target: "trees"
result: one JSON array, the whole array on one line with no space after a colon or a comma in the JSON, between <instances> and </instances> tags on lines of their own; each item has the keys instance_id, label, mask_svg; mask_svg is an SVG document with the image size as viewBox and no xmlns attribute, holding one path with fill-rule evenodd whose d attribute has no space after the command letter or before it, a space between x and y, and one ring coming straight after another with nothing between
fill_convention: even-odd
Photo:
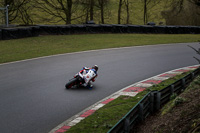
<instances>
[{"instance_id":1,"label":"trees","mask_svg":"<svg viewBox=\"0 0 200 133\"><path fill-rule=\"evenodd\" d=\"M79 2L81 3L79 3L83 8L83 10L85 15L83 16L85 16L85 20L86 22L90 20L93 20L94 18L94 5L95 3L94 2L96 1L92 0L80 0Z\"/></svg>"},{"instance_id":2,"label":"trees","mask_svg":"<svg viewBox=\"0 0 200 133\"><path fill-rule=\"evenodd\" d=\"M30 12L33 8L31 4L28 3L30 3L30 0L29 1L27 0L26 0L18 10L19 14L20 14L19 19L19 21L23 24L28 25L32 25L33 23L33 19L34 15Z\"/></svg>"},{"instance_id":3,"label":"trees","mask_svg":"<svg viewBox=\"0 0 200 133\"><path fill-rule=\"evenodd\" d=\"M65 24L71 24L72 22L72 20L77 20L84 17L86 22L90 20L94 20L95 11L98 7L100 9L101 15L101 23L104 23L104 8L107 3L108 0L97 0L99 1L91 0L42 0L38 1L35 1L35 7L39 9L43 12L51 16L50 17L45 19L51 21L49 22L54 22L56 23L64 20Z\"/></svg>"},{"instance_id":4,"label":"trees","mask_svg":"<svg viewBox=\"0 0 200 133\"><path fill-rule=\"evenodd\" d=\"M129 24L129 20L130 16L129 11L129 4L130 4L129 0L119 0L118 13L118 24L121 24L121 16L122 10L122 6L125 5L126 15L126 24Z\"/></svg>"},{"instance_id":5,"label":"trees","mask_svg":"<svg viewBox=\"0 0 200 133\"><path fill-rule=\"evenodd\" d=\"M100 10L101 14L100 12L101 16L101 23L104 24L105 23L104 18L105 20L104 15L105 6L108 4L108 0L98 0L98 5L97 6Z\"/></svg>"},{"instance_id":6,"label":"trees","mask_svg":"<svg viewBox=\"0 0 200 133\"><path fill-rule=\"evenodd\" d=\"M94 0L90 0L90 20L94 20Z\"/></svg>"},{"instance_id":7,"label":"trees","mask_svg":"<svg viewBox=\"0 0 200 133\"><path fill-rule=\"evenodd\" d=\"M31 6L29 4L30 0L5 0L1 2L0 5L3 6L9 5L9 22L12 22L10 23L14 22L28 24L32 24L33 22L31 17L29 13L29 11L31 8Z\"/></svg>"},{"instance_id":8,"label":"trees","mask_svg":"<svg viewBox=\"0 0 200 133\"><path fill-rule=\"evenodd\" d=\"M124 0L125 5L126 9L126 15L127 13L126 20L126 24L129 24L129 20L130 16L129 11L129 3L130 5L129 0Z\"/></svg>"},{"instance_id":9,"label":"trees","mask_svg":"<svg viewBox=\"0 0 200 133\"><path fill-rule=\"evenodd\" d=\"M154 15L150 12L157 9L153 8L157 6L161 3L162 0L143 0L144 8L143 17L143 21L144 25L148 23L149 19L150 17L151 19L151 15Z\"/></svg>"},{"instance_id":10,"label":"trees","mask_svg":"<svg viewBox=\"0 0 200 133\"><path fill-rule=\"evenodd\" d=\"M122 0L119 0L119 4L118 13L118 24L121 24L121 14L122 4Z\"/></svg>"},{"instance_id":11,"label":"trees","mask_svg":"<svg viewBox=\"0 0 200 133\"><path fill-rule=\"evenodd\" d=\"M100 23L104 24L105 22L105 8L108 3L108 0L96 0L98 1L92 0L80 0L79 2L80 6L82 6L84 10L82 11L86 12L84 14L86 18L86 20L85 18L86 22L90 20L94 20L96 18L93 16L97 15L97 13L100 9L100 21L101 19Z\"/></svg>"},{"instance_id":12,"label":"trees","mask_svg":"<svg viewBox=\"0 0 200 133\"><path fill-rule=\"evenodd\" d=\"M147 23L147 0L144 0L144 13L143 18L144 20L143 19L144 25Z\"/></svg>"},{"instance_id":13,"label":"trees","mask_svg":"<svg viewBox=\"0 0 200 133\"><path fill-rule=\"evenodd\" d=\"M200 0L189 0L189 2L194 3L192 4L196 5L197 11L197 13L200 17Z\"/></svg>"},{"instance_id":14,"label":"trees","mask_svg":"<svg viewBox=\"0 0 200 133\"><path fill-rule=\"evenodd\" d=\"M190 2L198 6L200 6L200 0L189 0Z\"/></svg>"},{"instance_id":15,"label":"trees","mask_svg":"<svg viewBox=\"0 0 200 133\"><path fill-rule=\"evenodd\" d=\"M200 6L198 5L199 0L171 0L171 4L169 10L163 11L162 14L166 21L166 24L169 25L200 25L200 19L199 14L200 16Z\"/></svg>"},{"instance_id":16,"label":"trees","mask_svg":"<svg viewBox=\"0 0 200 133\"><path fill-rule=\"evenodd\" d=\"M63 21L67 24L71 24L73 11L72 12L72 7L73 3L77 2L75 1L76 2L72 2L72 0L41 0L39 1L34 1L35 5L35 8L37 8L43 12L48 13L46 14L50 15L50 18L42 18L47 20L47 19L51 22L57 22L55 23L62 21Z\"/></svg>"},{"instance_id":17,"label":"trees","mask_svg":"<svg viewBox=\"0 0 200 133\"><path fill-rule=\"evenodd\" d=\"M0 0L0 6L5 8L5 5L9 4L9 20L11 23L24 24L28 25L36 23L48 24L50 23L63 24L81 24L86 22L90 20L94 20L97 23L103 24L107 23L130 24L130 23L137 24L147 24L147 22L151 21L159 23L165 18L168 24L183 24L178 21L185 19L185 23L195 25L199 24L199 20L200 10L200 0L168 0L164 1L160 0L119 0L115 1L103 0ZM162 10L162 16L159 14ZM163 4L166 3L167 7ZM188 22L192 20L194 22Z\"/></svg>"}]
</instances>

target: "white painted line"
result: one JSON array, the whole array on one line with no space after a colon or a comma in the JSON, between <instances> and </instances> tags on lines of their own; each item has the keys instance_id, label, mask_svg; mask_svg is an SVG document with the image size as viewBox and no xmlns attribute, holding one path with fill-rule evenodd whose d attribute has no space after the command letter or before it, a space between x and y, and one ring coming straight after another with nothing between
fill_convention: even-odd
<instances>
[{"instance_id":1,"label":"white painted line","mask_svg":"<svg viewBox=\"0 0 200 133\"><path fill-rule=\"evenodd\" d=\"M174 72L177 70L173 71L167 72L167 74L173 74L178 75L182 73L181 71L179 72Z\"/></svg>"},{"instance_id":2,"label":"white painted line","mask_svg":"<svg viewBox=\"0 0 200 133\"><path fill-rule=\"evenodd\" d=\"M92 110L97 110L105 105L106 104L99 103L101 104L99 104L91 109Z\"/></svg>"},{"instance_id":3,"label":"white painted line","mask_svg":"<svg viewBox=\"0 0 200 133\"><path fill-rule=\"evenodd\" d=\"M68 126L73 126L80 122L82 120L86 118L84 117L79 117L75 119L68 124Z\"/></svg>"},{"instance_id":4,"label":"white painted line","mask_svg":"<svg viewBox=\"0 0 200 133\"><path fill-rule=\"evenodd\" d=\"M197 68L191 68L187 67L182 70L195 70Z\"/></svg>"},{"instance_id":5,"label":"white painted line","mask_svg":"<svg viewBox=\"0 0 200 133\"><path fill-rule=\"evenodd\" d=\"M115 99L119 97L120 96L118 92L117 94L113 95L111 96L113 97L109 97Z\"/></svg>"},{"instance_id":6,"label":"white painted line","mask_svg":"<svg viewBox=\"0 0 200 133\"><path fill-rule=\"evenodd\" d=\"M171 78L169 77L154 77L149 80L161 80L161 81Z\"/></svg>"},{"instance_id":7,"label":"white painted line","mask_svg":"<svg viewBox=\"0 0 200 133\"><path fill-rule=\"evenodd\" d=\"M139 93L137 92L120 92L119 95L129 96L133 97L137 95Z\"/></svg>"},{"instance_id":8,"label":"white painted line","mask_svg":"<svg viewBox=\"0 0 200 133\"><path fill-rule=\"evenodd\" d=\"M153 86L152 84L144 83L139 83L133 86L138 87L147 88Z\"/></svg>"}]
</instances>

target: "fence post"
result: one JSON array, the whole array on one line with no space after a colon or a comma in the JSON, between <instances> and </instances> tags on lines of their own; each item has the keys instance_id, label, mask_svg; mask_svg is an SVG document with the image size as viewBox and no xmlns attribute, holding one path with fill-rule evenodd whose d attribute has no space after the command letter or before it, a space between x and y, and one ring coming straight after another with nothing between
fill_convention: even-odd
<instances>
[{"instance_id":1,"label":"fence post","mask_svg":"<svg viewBox=\"0 0 200 133\"><path fill-rule=\"evenodd\" d=\"M143 103L140 103L139 106L139 117L142 122L144 120L143 111Z\"/></svg>"},{"instance_id":2,"label":"fence post","mask_svg":"<svg viewBox=\"0 0 200 133\"><path fill-rule=\"evenodd\" d=\"M156 99L157 97L156 102L156 110L159 110L161 106L161 93L159 92L156 93Z\"/></svg>"},{"instance_id":3,"label":"fence post","mask_svg":"<svg viewBox=\"0 0 200 133\"><path fill-rule=\"evenodd\" d=\"M127 118L125 118L124 131L125 133L129 133L130 131L130 120Z\"/></svg>"},{"instance_id":4,"label":"fence post","mask_svg":"<svg viewBox=\"0 0 200 133\"><path fill-rule=\"evenodd\" d=\"M150 110L152 114L154 111L154 92L151 92L150 95Z\"/></svg>"},{"instance_id":5,"label":"fence post","mask_svg":"<svg viewBox=\"0 0 200 133\"><path fill-rule=\"evenodd\" d=\"M170 85L171 96L174 92L174 85L172 85L174 84Z\"/></svg>"},{"instance_id":6,"label":"fence post","mask_svg":"<svg viewBox=\"0 0 200 133\"><path fill-rule=\"evenodd\" d=\"M191 73L192 80L193 80L195 76L194 72Z\"/></svg>"},{"instance_id":7,"label":"fence post","mask_svg":"<svg viewBox=\"0 0 200 133\"><path fill-rule=\"evenodd\" d=\"M182 85L183 89L181 90L185 90L186 85L185 80L185 78L182 78L181 82L182 80Z\"/></svg>"}]
</instances>

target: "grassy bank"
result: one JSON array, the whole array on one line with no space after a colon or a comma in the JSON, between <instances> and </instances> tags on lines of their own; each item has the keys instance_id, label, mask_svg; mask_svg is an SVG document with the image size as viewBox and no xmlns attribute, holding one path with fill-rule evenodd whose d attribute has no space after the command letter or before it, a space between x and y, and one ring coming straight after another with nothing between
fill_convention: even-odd
<instances>
[{"instance_id":1,"label":"grassy bank","mask_svg":"<svg viewBox=\"0 0 200 133\"><path fill-rule=\"evenodd\" d=\"M174 43L197 42L200 38L200 36L198 35L185 34L181 35L171 35L163 34L159 35L155 34L89 34L85 35L71 35L49 36L44 36L28 38L12 40L8 40L0 41L0 52L1 54L0 59L0 63L4 63L8 62L21 60L26 59L51 55L81 51L110 48L121 47L133 46L146 45L161 44Z\"/></svg>"},{"instance_id":2,"label":"grassy bank","mask_svg":"<svg viewBox=\"0 0 200 133\"><path fill-rule=\"evenodd\" d=\"M200 102L199 104L200 98L200 76L198 76L183 93L176 97L171 98L171 101L164 106L161 111L145 120L145 122L138 126L137 129L138 129L137 133L147 133L151 132L152 133L161 133L159 132L168 133L172 132L187 133L199 133L200 131Z\"/></svg>"}]
</instances>

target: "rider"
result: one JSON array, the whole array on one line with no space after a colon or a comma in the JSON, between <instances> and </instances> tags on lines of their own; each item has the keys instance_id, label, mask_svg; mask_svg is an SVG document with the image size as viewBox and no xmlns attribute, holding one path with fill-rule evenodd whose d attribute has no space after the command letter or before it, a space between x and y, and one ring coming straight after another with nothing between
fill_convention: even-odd
<instances>
[{"instance_id":1,"label":"rider","mask_svg":"<svg viewBox=\"0 0 200 133\"><path fill-rule=\"evenodd\" d=\"M99 66L95 65L91 68L86 67L82 67L84 68L78 73L81 78L83 79L83 73L86 73L87 74L89 70L92 70L95 74L95 76L91 79L94 83L96 77L98 76L97 71L98 71L98 67ZM94 87L92 85L88 83L84 83L83 86L91 88Z\"/></svg>"}]
</instances>

